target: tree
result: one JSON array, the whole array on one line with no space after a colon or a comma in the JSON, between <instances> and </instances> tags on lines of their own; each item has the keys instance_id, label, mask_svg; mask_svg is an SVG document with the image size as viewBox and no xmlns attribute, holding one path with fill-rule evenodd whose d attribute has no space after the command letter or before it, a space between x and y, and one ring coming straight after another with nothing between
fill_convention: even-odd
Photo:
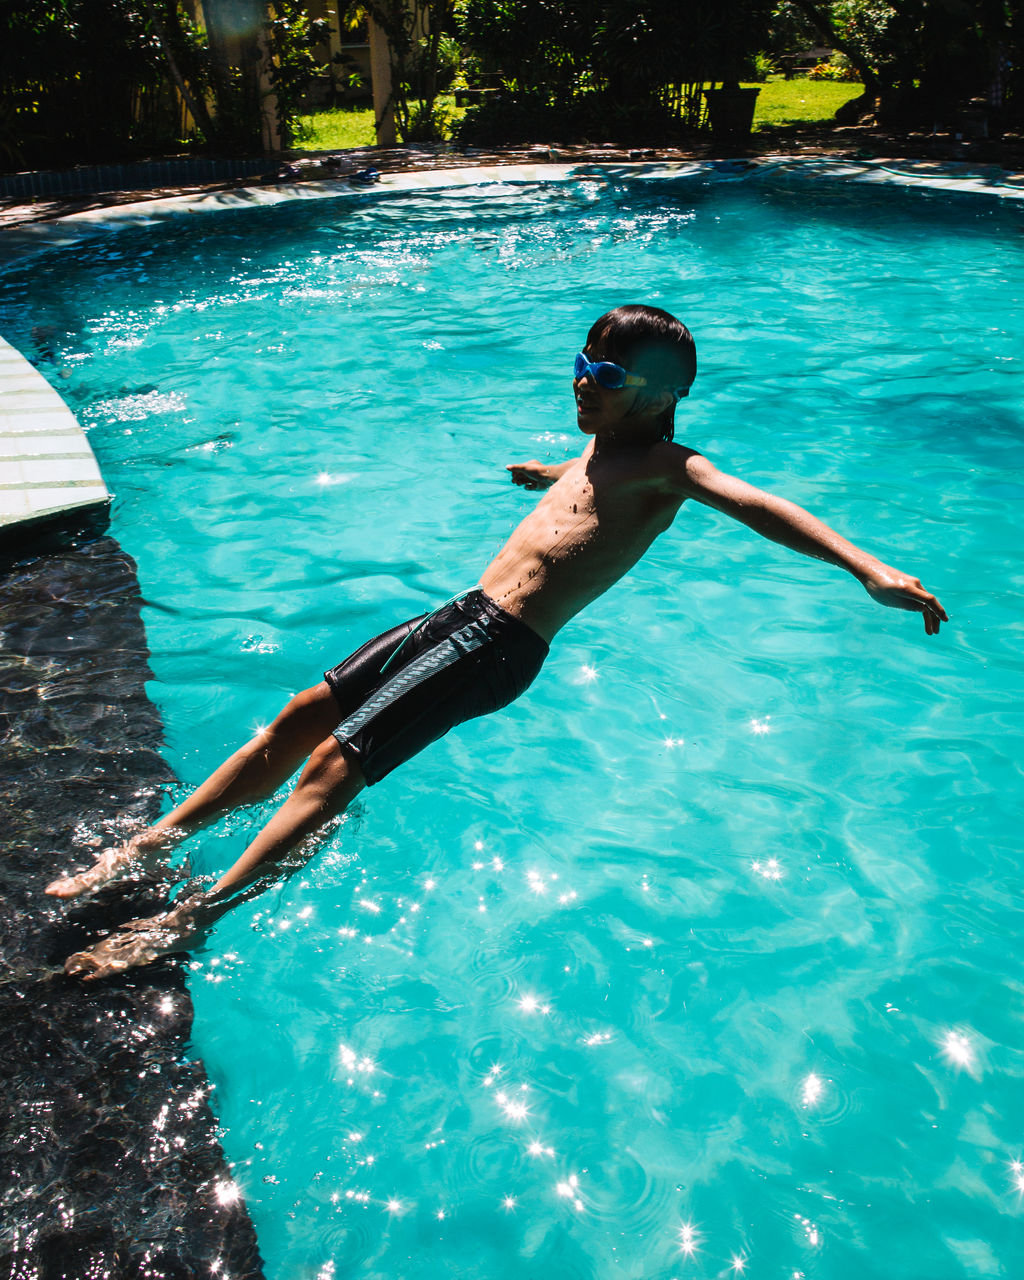
<instances>
[{"instance_id":1,"label":"tree","mask_svg":"<svg viewBox=\"0 0 1024 1280\"><path fill-rule=\"evenodd\" d=\"M579 0L465 0L459 10L460 31L466 44L489 66L500 72L507 92L502 104L467 115L468 128L487 123L493 130L485 140L512 142L533 131L610 136L651 140L698 124L702 106L701 89L705 84L737 80L747 59L767 45L771 0L603 0L600 4Z\"/></svg>"},{"instance_id":2,"label":"tree","mask_svg":"<svg viewBox=\"0 0 1024 1280\"><path fill-rule=\"evenodd\" d=\"M843 54L858 72L865 87L866 96L874 97L889 85L881 69L885 64L879 59L877 43L864 39L868 32L883 33L894 11L886 0L839 0L834 4L812 0L790 0L793 6L804 14L828 46Z\"/></svg>"},{"instance_id":3,"label":"tree","mask_svg":"<svg viewBox=\"0 0 1024 1280\"><path fill-rule=\"evenodd\" d=\"M968 98L1009 96L1009 106L1020 112L1022 92L1011 71L1024 60L1021 8L1010 0L789 0L790 4L804 14L828 44L845 55L863 78L866 99L895 99L897 119L918 118L927 123L951 118Z\"/></svg>"},{"instance_id":4,"label":"tree","mask_svg":"<svg viewBox=\"0 0 1024 1280\"><path fill-rule=\"evenodd\" d=\"M129 0L107 0L103 5L84 0L21 0L0 10L0 116L4 123L4 161L7 165L76 163L132 154L175 136L180 128L174 95L164 93L165 71L160 45L141 6ZM167 15L174 0L159 0Z\"/></svg>"},{"instance_id":5,"label":"tree","mask_svg":"<svg viewBox=\"0 0 1024 1280\"><path fill-rule=\"evenodd\" d=\"M451 0L365 0L355 12L366 13L386 35L390 68L391 96L386 108L393 111L399 136L404 141L439 139L442 130L437 98L442 87L442 67L452 61L452 45L445 32L452 16Z\"/></svg>"}]
</instances>

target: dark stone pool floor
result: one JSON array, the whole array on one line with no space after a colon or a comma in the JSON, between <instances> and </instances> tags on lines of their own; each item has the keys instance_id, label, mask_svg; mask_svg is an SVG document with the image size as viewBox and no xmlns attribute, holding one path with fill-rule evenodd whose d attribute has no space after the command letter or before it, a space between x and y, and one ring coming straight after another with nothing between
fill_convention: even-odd
<instances>
[{"instance_id":1,"label":"dark stone pool floor","mask_svg":"<svg viewBox=\"0 0 1024 1280\"><path fill-rule=\"evenodd\" d=\"M188 1057L192 1010L180 960L168 960L115 981L86 986L63 976L63 958L120 921L156 909L161 894L148 886L67 907L43 896L43 887L56 873L89 860L82 833L101 832L123 813L147 820L158 813L161 788L174 780L160 754L161 721L144 688L150 674L134 563L111 537L103 536L15 562L0 562L0 1140L0 1280L175 1280L186 1277L263 1277L255 1234L243 1202L233 1196L203 1066Z\"/></svg>"}]
</instances>

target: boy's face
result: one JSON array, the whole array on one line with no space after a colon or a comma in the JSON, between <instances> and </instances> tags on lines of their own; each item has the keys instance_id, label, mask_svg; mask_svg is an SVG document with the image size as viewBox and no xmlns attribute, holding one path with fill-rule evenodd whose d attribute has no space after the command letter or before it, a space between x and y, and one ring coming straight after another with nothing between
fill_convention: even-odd
<instances>
[{"instance_id":1,"label":"boy's face","mask_svg":"<svg viewBox=\"0 0 1024 1280\"><path fill-rule=\"evenodd\" d=\"M616 389L610 389L602 385L591 372L585 371L581 376L573 378L573 391L576 404L578 429L588 435L602 434L622 438L632 437L641 438L650 436L653 426L661 427L656 421L666 405L660 396L651 396L649 387L626 386ZM610 359L598 341L583 349L583 353L590 362L596 363Z\"/></svg>"}]
</instances>

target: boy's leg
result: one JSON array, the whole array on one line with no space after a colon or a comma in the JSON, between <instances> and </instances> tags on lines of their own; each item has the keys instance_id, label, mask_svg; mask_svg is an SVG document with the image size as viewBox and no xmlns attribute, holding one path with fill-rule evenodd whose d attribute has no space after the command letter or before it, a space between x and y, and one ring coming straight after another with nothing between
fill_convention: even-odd
<instances>
[{"instance_id":1,"label":"boy's leg","mask_svg":"<svg viewBox=\"0 0 1024 1280\"><path fill-rule=\"evenodd\" d=\"M91 981L147 962L177 948L206 929L231 907L233 895L262 875L307 836L345 809L366 784L358 763L344 753L334 737L327 737L312 753L292 793L241 856L208 893L190 897L162 915L130 923L96 945L67 959L65 970Z\"/></svg>"},{"instance_id":2,"label":"boy's leg","mask_svg":"<svg viewBox=\"0 0 1024 1280\"><path fill-rule=\"evenodd\" d=\"M234 754L181 805L123 845L104 852L93 867L81 874L52 881L45 892L63 898L72 898L122 876L135 865L186 836L234 806L271 795L340 722L347 710L354 710L379 682L383 667L423 619L418 617L396 626L369 641L328 674L328 679L293 698L272 724Z\"/></svg>"},{"instance_id":3,"label":"boy's leg","mask_svg":"<svg viewBox=\"0 0 1024 1280\"><path fill-rule=\"evenodd\" d=\"M93 866L81 874L57 879L46 887L46 894L70 899L119 878L150 855L160 852L233 807L271 795L336 727L341 715L337 700L325 681L293 697L269 727L261 731L223 763L193 794L159 821L120 846L105 850Z\"/></svg>"}]
</instances>

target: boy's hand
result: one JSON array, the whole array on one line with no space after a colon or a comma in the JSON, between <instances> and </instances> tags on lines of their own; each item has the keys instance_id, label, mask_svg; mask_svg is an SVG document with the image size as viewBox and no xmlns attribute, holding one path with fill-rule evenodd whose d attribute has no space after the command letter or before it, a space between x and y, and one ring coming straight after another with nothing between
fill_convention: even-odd
<instances>
[{"instance_id":1,"label":"boy's hand","mask_svg":"<svg viewBox=\"0 0 1024 1280\"><path fill-rule=\"evenodd\" d=\"M881 565L871 570L861 579L870 596L878 602L889 607L923 613L926 634L933 635L939 632L941 622L948 622L948 616L938 599L924 588L918 579L904 574L888 566Z\"/></svg>"},{"instance_id":2,"label":"boy's hand","mask_svg":"<svg viewBox=\"0 0 1024 1280\"><path fill-rule=\"evenodd\" d=\"M520 464L509 464L506 468L511 474L512 483L531 489L546 489L554 482L550 467L534 459Z\"/></svg>"}]
</instances>

